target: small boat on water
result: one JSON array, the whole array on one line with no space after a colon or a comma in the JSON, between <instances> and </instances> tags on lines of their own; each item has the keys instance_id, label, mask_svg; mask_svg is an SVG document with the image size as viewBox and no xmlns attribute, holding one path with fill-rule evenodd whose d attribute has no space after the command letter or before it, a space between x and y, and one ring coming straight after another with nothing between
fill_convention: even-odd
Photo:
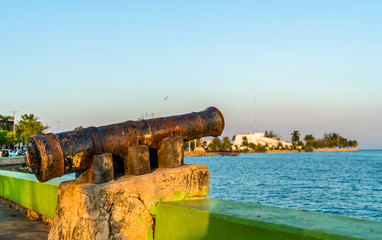
<instances>
[{"instance_id":1,"label":"small boat on water","mask_svg":"<svg viewBox=\"0 0 382 240\"><path fill-rule=\"evenodd\" d=\"M218 155L227 156L236 156L240 154L239 152L230 152L228 153L221 153Z\"/></svg>"}]
</instances>

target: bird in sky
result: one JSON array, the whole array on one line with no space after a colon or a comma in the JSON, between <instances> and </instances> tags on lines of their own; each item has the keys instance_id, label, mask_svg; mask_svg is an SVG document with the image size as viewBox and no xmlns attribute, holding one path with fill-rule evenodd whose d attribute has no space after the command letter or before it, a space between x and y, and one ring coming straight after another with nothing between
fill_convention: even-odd
<instances>
[{"instance_id":1,"label":"bird in sky","mask_svg":"<svg viewBox=\"0 0 382 240\"><path fill-rule=\"evenodd\" d=\"M164 101L168 99L168 96L167 96L162 100Z\"/></svg>"}]
</instances>

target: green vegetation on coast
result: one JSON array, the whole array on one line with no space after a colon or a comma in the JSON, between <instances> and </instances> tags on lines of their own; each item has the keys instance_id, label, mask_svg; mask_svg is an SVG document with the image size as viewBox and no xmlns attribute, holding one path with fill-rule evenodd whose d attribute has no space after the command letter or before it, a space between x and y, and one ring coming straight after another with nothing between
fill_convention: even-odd
<instances>
[{"instance_id":1,"label":"green vegetation on coast","mask_svg":"<svg viewBox=\"0 0 382 240\"><path fill-rule=\"evenodd\" d=\"M276 145L271 146L267 144L263 144L250 142L247 136L243 136L240 146L232 144L235 140L235 135L231 139L227 136L221 139L217 137L213 138L212 141L206 141L198 140L186 141L184 144L184 149L188 151L194 151L197 147L201 147L209 151L232 151L234 150L242 152L295 152L321 152L326 151L330 152L353 151L357 151L358 142L355 140L349 140L343 137L338 133L330 132L324 134L322 138L316 138L311 134L307 134L301 141L300 137L300 133L298 130L294 130L291 134L291 143L288 145L283 145L281 141ZM272 130L266 130L263 137L268 138L280 140L280 135Z\"/></svg>"},{"instance_id":2,"label":"green vegetation on coast","mask_svg":"<svg viewBox=\"0 0 382 240\"><path fill-rule=\"evenodd\" d=\"M25 114L21 116L21 120L16 123L12 124L11 117L7 116L0 115L0 147L7 148L11 148L13 149L15 145L21 143L24 145L28 144L29 139L32 135L45 133L45 131L50 127L46 125L39 121L39 117L33 114Z\"/></svg>"},{"instance_id":3,"label":"green vegetation on coast","mask_svg":"<svg viewBox=\"0 0 382 240\"><path fill-rule=\"evenodd\" d=\"M338 148L343 149L350 148L354 148L358 147L358 142L355 140L349 140L343 137L338 133L331 132L329 133L325 133L323 137L324 138L315 139L315 137L311 134L306 135L303 140L305 141L305 145L304 143L300 141L300 134L298 130L296 130L291 133L292 139L292 144L294 148L299 147L305 150L305 152L311 152L315 149L331 149Z\"/></svg>"}]
</instances>

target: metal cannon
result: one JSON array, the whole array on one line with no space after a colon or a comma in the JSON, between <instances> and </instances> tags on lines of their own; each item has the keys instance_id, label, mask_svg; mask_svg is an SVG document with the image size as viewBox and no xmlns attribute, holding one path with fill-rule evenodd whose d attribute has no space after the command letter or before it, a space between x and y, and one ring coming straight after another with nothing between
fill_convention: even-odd
<instances>
[{"instance_id":1,"label":"metal cannon","mask_svg":"<svg viewBox=\"0 0 382 240\"><path fill-rule=\"evenodd\" d=\"M213 136L215 137L220 136L224 128L224 118L220 111L214 107L209 107L203 111L174 116L135 121L130 121L98 127L90 127L82 129L55 134L51 133L31 136L25 159L26 164L31 168L39 181L44 182L56 177L75 172L87 170L92 166L92 156L104 153L111 153L121 158L126 158L128 153L128 148L140 145L147 145L153 149L159 149L164 138L175 136L182 136L184 140L198 139L207 136Z\"/></svg>"}]
</instances>

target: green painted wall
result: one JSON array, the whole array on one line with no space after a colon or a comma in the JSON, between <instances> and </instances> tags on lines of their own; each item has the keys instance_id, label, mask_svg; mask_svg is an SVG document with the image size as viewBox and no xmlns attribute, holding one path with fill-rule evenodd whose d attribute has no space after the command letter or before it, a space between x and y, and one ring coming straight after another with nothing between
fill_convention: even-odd
<instances>
[{"instance_id":1,"label":"green painted wall","mask_svg":"<svg viewBox=\"0 0 382 240\"><path fill-rule=\"evenodd\" d=\"M188 239L269 239L275 240L280 239L286 240L311 239L382 239L382 222L369 221L333 215L323 214L251 204L213 199L200 199L198 200L190 200L170 202L160 202L155 208L156 219L155 234L155 240ZM68 179L57 178L45 183L38 182L33 174L20 173L0 170L0 196L33 210L47 217L55 218L56 198L59 183Z\"/></svg>"},{"instance_id":2,"label":"green painted wall","mask_svg":"<svg viewBox=\"0 0 382 240\"><path fill-rule=\"evenodd\" d=\"M157 205L156 210L156 219L155 240L188 239L270 239L274 240L281 239L285 240L294 239L382 239L382 222L369 221L339 216L272 207L213 199L203 199L199 200L191 200L172 202L162 202Z\"/></svg>"},{"instance_id":3,"label":"green painted wall","mask_svg":"<svg viewBox=\"0 0 382 240\"><path fill-rule=\"evenodd\" d=\"M61 178L57 178L49 181L45 183L41 183L37 180L33 174L15 172L0 170L0 196L16 203L27 208L35 211L43 215L52 218L56 217L55 210L57 203L56 197L59 183L64 181L68 181L68 179Z\"/></svg>"}]
</instances>

